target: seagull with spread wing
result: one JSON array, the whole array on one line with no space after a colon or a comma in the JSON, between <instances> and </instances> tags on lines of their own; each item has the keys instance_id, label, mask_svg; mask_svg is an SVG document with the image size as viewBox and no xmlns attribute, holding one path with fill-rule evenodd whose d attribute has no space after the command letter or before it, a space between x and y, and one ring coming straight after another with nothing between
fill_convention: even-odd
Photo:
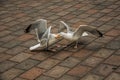
<instances>
[{"instance_id":1,"label":"seagull with spread wing","mask_svg":"<svg viewBox=\"0 0 120 80\"><path fill-rule=\"evenodd\" d=\"M37 40L39 43L44 33L46 32L47 28L47 20L43 19L39 19L35 21L31 24L25 29L25 33L27 33L31 31L31 30L35 30L37 38Z\"/></svg>"},{"instance_id":2,"label":"seagull with spread wing","mask_svg":"<svg viewBox=\"0 0 120 80\"><path fill-rule=\"evenodd\" d=\"M89 35L88 34L87 32L88 32L96 36L101 37L104 35L98 30L94 27L91 27L87 25L81 25L75 30L74 31L72 30L71 29L65 22L61 21L60 22L60 26L61 24L59 31L61 36L65 39L66 39L70 41L75 41L76 43L76 44L74 48L78 48L77 47L80 37L85 36ZM63 29L66 28L67 32L61 32L62 28Z\"/></svg>"},{"instance_id":3,"label":"seagull with spread wing","mask_svg":"<svg viewBox=\"0 0 120 80\"><path fill-rule=\"evenodd\" d=\"M40 47L40 48L45 49L45 48L48 49L48 46L54 43L60 38L59 34L55 34L51 33L51 25L47 30L47 21L43 19L40 19L34 22L34 23L29 25L26 29L25 31L27 34L30 30L35 29L37 37L37 39L39 43L38 44L31 47L30 46L30 50L33 50Z\"/></svg>"}]
</instances>

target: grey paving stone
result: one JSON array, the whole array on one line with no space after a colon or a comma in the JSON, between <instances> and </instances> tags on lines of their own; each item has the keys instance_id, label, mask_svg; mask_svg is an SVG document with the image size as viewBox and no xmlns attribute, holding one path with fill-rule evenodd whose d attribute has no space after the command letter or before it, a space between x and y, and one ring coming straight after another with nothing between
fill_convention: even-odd
<instances>
[{"instance_id":1,"label":"grey paving stone","mask_svg":"<svg viewBox=\"0 0 120 80\"><path fill-rule=\"evenodd\" d=\"M15 66L15 68L27 70L33 67L39 63L40 62L35 60L29 59L26 60Z\"/></svg>"}]
</instances>

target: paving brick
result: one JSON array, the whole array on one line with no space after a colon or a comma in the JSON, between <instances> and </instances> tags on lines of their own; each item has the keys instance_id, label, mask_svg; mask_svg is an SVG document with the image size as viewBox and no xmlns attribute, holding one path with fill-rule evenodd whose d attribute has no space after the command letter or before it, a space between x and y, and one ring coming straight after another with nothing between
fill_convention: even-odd
<instances>
[{"instance_id":1,"label":"paving brick","mask_svg":"<svg viewBox=\"0 0 120 80\"><path fill-rule=\"evenodd\" d=\"M17 38L18 40L22 41L26 41L34 37L32 36L34 35L25 34Z\"/></svg>"},{"instance_id":2,"label":"paving brick","mask_svg":"<svg viewBox=\"0 0 120 80\"><path fill-rule=\"evenodd\" d=\"M16 47L15 47L6 51L7 54L14 55L18 54L23 51L27 49L24 47L18 46Z\"/></svg>"},{"instance_id":3,"label":"paving brick","mask_svg":"<svg viewBox=\"0 0 120 80\"><path fill-rule=\"evenodd\" d=\"M8 30L4 30L0 32L0 37L6 36L7 35L11 33L12 32Z\"/></svg>"},{"instance_id":4,"label":"paving brick","mask_svg":"<svg viewBox=\"0 0 120 80\"><path fill-rule=\"evenodd\" d=\"M100 26L98 29L103 32L106 32L113 28L114 28L114 26L108 25L105 24L105 25Z\"/></svg>"},{"instance_id":5,"label":"paving brick","mask_svg":"<svg viewBox=\"0 0 120 80\"><path fill-rule=\"evenodd\" d=\"M10 59L11 61L22 62L22 61L27 59L33 55L31 54L25 53L21 53L15 56Z\"/></svg>"},{"instance_id":6,"label":"paving brick","mask_svg":"<svg viewBox=\"0 0 120 80\"><path fill-rule=\"evenodd\" d=\"M117 67L115 66L104 64L100 64L97 68L93 70L94 73L104 76L106 76L112 72L113 70L114 72L113 68Z\"/></svg>"},{"instance_id":7,"label":"paving brick","mask_svg":"<svg viewBox=\"0 0 120 80\"><path fill-rule=\"evenodd\" d=\"M104 36L104 37L96 39L95 41L98 42L107 43L113 39L115 37L109 36Z\"/></svg>"},{"instance_id":8,"label":"paving brick","mask_svg":"<svg viewBox=\"0 0 120 80\"><path fill-rule=\"evenodd\" d=\"M120 31L118 30L116 30L112 29L112 30L106 33L105 35L114 36L118 36L120 33Z\"/></svg>"},{"instance_id":9,"label":"paving brick","mask_svg":"<svg viewBox=\"0 0 120 80\"><path fill-rule=\"evenodd\" d=\"M44 72L44 70L39 68L38 68L35 67L27 71L21 75L20 76L21 78L30 79L28 80L33 80L39 76Z\"/></svg>"},{"instance_id":10,"label":"paving brick","mask_svg":"<svg viewBox=\"0 0 120 80\"><path fill-rule=\"evenodd\" d=\"M0 31L7 29L7 26L3 26L3 24L0 29Z\"/></svg>"},{"instance_id":11,"label":"paving brick","mask_svg":"<svg viewBox=\"0 0 120 80\"><path fill-rule=\"evenodd\" d=\"M89 67L79 65L70 70L67 74L75 76L81 77L87 73L91 68Z\"/></svg>"},{"instance_id":12,"label":"paving brick","mask_svg":"<svg viewBox=\"0 0 120 80\"><path fill-rule=\"evenodd\" d=\"M103 43L93 42L86 46L86 49L91 50L97 51L105 45Z\"/></svg>"},{"instance_id":13,"label":"paving brick","mask_svg":"<svg viewBox=\"0 0 120 80\"><path fill-rule=\"evenodd\" d=\"M103 80L103 77L93 74L89 74L87 75L80 80Z\"/></svg>"},{"instance_id":14,"label":"paving brick","mask_svg":"<svg viewBox=\"0 0 120 80\"><path fill-rule=\"evenodd\" d=\"M85 58L92 53L92 51L85 49L81 50L80 51L73 54L74 57L77 57L82 60L83 59Z\"/></svg>"},{"instance_id":15,"label":"paving brick","mask_svg":"<svg viewBox=\"0 0 120 80\"><path fill-rule=\"evenodd\" d=\"M41 75L41 76L36 79L37 80L56 80L54 78L46 76Z\"/></svg>"},{"instance_id":16,"label":"paving brick","mask_svg":"<svg viewBox=\"0 0 120 80\"><path fill-rule=\"evenodd\" d=\"M48 59L42 62L38 65L38 67L46 69L50 69L51 68L60 62L59 60L52 59L48 58Z\"/></svg>"},{"instance_id":17,"label":"paving brick","mask_svg":"<svg viewBox=\"0 0 120 80\"><path fill-rule=\"evenodd\" d=\"M21 44L22 46L29 47L37 44L37 40L30 40L28 41L27 41Z\"/></svg>"},{"instance_id":18,"label":"paving brick","mask_svg":"<svg viewBox=\"0 0 120 80\"><path fill-rule=\"evenodd\" d=\"M13 79L16 80L26 80L28 79L18 78Z\"/></svg>"},{"instance_id":19,"label":"paving brick","mask_svg":"<svg viewBox=\"0 0 120 80\"><path fill-rule=\"evenodd\" d=\"M65 51L62 51L60 52L54 56L53 57L53 58L61 60L63 60L71 55L73 53Z\"/></svg>"},{"instance_id":20,"label":"paving brick","mask_svg":"<svg viewBox=\"0 0 120 80\"><path fill-rule=\"evenodd\" d=\"M112 11L112 9L104 9L99 12L101 12L108 13Z\"/></svg>"},{"instance_id":21,"label":"paving brick","mask_svg":"<svg viewBox=\"0 0 120 80\"><path fill-rule=\"evenodd\" d=\"M108 76L105 80L119 80L120 78L120 74L116 73L112 73L112 74Z\"/></svg>"},{"instance_id":22,"label":"paving brick","mask_svg":"<svg viewBox=\"0 0 120 80\"><path fill-rule=\"evenodd\" d=\"M15 66L15 68L17 68L27 70L35 66L40 62L35 60L29 59L28 59Z\"/></svg>"},{"instance_id":23,"label":"paving brick","mask_svg":"<svg viewBox=\"0 0 120 80\"><path fill-rule=\"evenodd\" d=\"M106 22L106 24L114 26L118 25L120 23L119 20L115 19L110 20L107 24Z\"/></svg>"},{"instance_id":24,"label":"paving brick","mask_svg":"<svg viewBox=\"0 0 120 80\"><path fill-rule=\"evenodd\" d=\"M6 51L7 50L9 49L0 47L0 51L1 53Z\"/></svg>"},{"instance_id":25,"label":"paving brick","mask_svg":"<svg viewBox=\"0 0 120 80\"><path fill-rule=\"evenodd\" d=\"M114 41L110 41L106 46L106 48L113 49L119 49L120 47L120 41L116 40L112 40Z\"/></svg>"},{"instance_id":26,"label":"paving brick","mask_svg":"<svg viewBox=\"0 0 120 80\"><path fill-rule=\"evenodd\" d=\"M7 35L9 36L6 36L0 39L0 41L7 42L13 39L15 39L16 36L11 35Z\"/></svg>"},{"instance_id":27,"label":"paving brick","mask_svg":"<svg viewBox=\"0 0 120 80\"><path fill-rule=\"evenodd\" d=\"M14 78L24 72L22 71L24 70L20 70L18 69L13 68L5 72L1 75L2 80L13 80L13 78Z\"/></svg>"},{"instance_id":28,"label":"paving brick","mask_svg":"<svg viewBox=\"0 0 120 80\"><path fill-rule=\"evenodd\" d=\"M50 55L46 54L42 52L38 53L30 57L33 59L42 61L48 58Z\"/></svg>"},{"instance_id":29,"label":"paving brick","mask_svg":"<svg viewBox=\"0 0 120 80\"><path fill-rule=\"evenodd\" d=\"M118 66L119 65L120 65L119 59L120 61L120 56L114 55L112 55L112 56L108 58L105 62L106 63Z\"/></svg>"},{"instance_id":30,"label":"paving brick","mask_svg":"<svg viewBox=\"0 0 120 80\"><path fill-rule=\"evenodd\" d=\"M104 16L98 20L105 21L106 21L106 22L112 19L112 17Z\"/></svg>"},{"instance_id":31,"label":"paving brick","mask_svg":"<svg viewBox=\"0 0 120 80\"><path fill-rule=\"evenodd\" d=\"M3 45L3 47L10 48L12 48L20 44L21 42L16 40L12 41L14 40L10 41Z\"/></svg>"},{"instance_id":32,"label":"paving brick","mask_svg":"<svg viewBox=\"0 0 120 80\"><path fill-rule=\"evenodd\" d=\"M62 76L59 80L79 80L79 78L74 76L66 75Z\"/></svg>"},{"instance_id":33,"label":"paving brick","mask_svg":"<svg viewBox=\"0 0 120 80\"><path fill-rule=\"evenodd\" d=\"M0 62L1 62L5 61L11 57L13 56L3 53L1 53L0 56Z\"/></svg>"},{"instance_id":34,"label":"paving brick","mask_svg":"<svg viewBox=\"0 0 120 80\"><path fill-rule=\"evenodd\" d=\"M79 59L72 57L70 57L66 59L61 63L59 64L62 66L70 67L71 68L78 64L80 61L81 60L77 60Z\"/></svg>"},{"instance_id":35,"label":"paving brick","mask_svg":"<svg viewBox=\"0 0 120 80\"><path fill-rule=\"evenodd\" d=\"M94 67L98 64L104 59L101 58L93 57L88 57L84 62L83 60L82 64L87 65L93 67Z\"/></svg>"},{"instance_id":36,"label":"paving brick","mask_svg":"<svg viewBox=\"0 0 120 80\"><path fill-rule=\"evenodd\" d=\"M93 54L93 56L102 57L102 58L106 58L111 55L114 51L115 50L105 49L103 48L101 49L97 52Z\"/></svg>"},{"instance_id":37,"label":"paving brick","mask_svg":"<svg viewBox=\"0 0 120 80\"><path fill-rule=\"evenodd\" d=\"M14 62L9 61L5 61L1 63L0 64L0 72L3 72L11 68L17 64Z\"/></svg>"},{"instance_id":38,"label":"paving brick","mask_svg":"<svg viewBox=\"0 0 120 80\"><path fill-rule=\"evenodd\" d=\"M23 30L19 30L12 33L12 34L16 36L23 35L23 33L24 35Z\"/></svg>"},{"instance_id":39,"label":"paving brick","mask_svg":"<svg viewBox=\"0 0 120 80\"><path fill-rule=\"evenodd\" d=\"M120 55L120 51L119 49L116 53L115 51L115 54Z\"/></svg>"},{"instance_id":40,"label":"paving brick","mask_svg":"<svg viewBox=\"0 0 120 80\"><path fill-rule=\"evenodd\" d=\"M69 68L58 66L57 66L53 68L44 74L46 75L57 78L62 76L62 74L63 76L65 72L66 73L69 69Z\"/></svg>"}]
</instances>

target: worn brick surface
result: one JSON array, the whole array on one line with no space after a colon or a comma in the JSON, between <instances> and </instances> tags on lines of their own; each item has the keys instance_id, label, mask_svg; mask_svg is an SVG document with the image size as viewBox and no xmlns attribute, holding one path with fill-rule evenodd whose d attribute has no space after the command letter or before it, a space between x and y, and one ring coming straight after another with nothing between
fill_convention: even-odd
<instances>
[{"instance_id":1,"label":"worn brick surface","mask_svg":"<svg viewBox=\"0 0 120 80\"><path fill-rule=\"evenodd\" d=\"M103 80L103 77L93 74L89 74L87 75L83 78L80 80Z\"/></svg>"},{"instance_id":2,"label":"worn brick surface","mask_svg":"<svg viewBox=\"0 0 120 80\"><path fill-rule=\"evenodd\" d=\"M106 76L113 71L115 70L113 68L117 67L115 66L104 64L102 64L100 65L95 69L94 70L93 72L97 74L99 74L105 76Z\"/></svg>"},{"instance_id":3,"label":"worn brick surface","mask_svg":"<svg viewBox=\"0 0 120 80\"><path fill-rule=\"evenodd\" d=\"M57 78L63 75L65 74L63 73L66 73L69 69L69 68L58 66L57 66L53 68L46 73L44 74L46 75Z\"/></svg>"},{"instance_id":4,"label":"worn brick surface","mask_svg":"<svg viewBox=\"0 0 120 80\"><path fill-rule=\"evenodd\" d=\"M16 65L16 63L9 61L5 61L1 63L0 68L0 72L3 72L11 68L15 65Z\"/></svg>"},{"instance_id":5,"label":"worn brick surface","mask_svg":"<svg viewBox=\"0 0 120 80\"><path fill-rule=\"evenodd\" d=\"M31 54L25 53L21 53L11 58L10 60L18 62L20 62L24 60L25 60L31 56L33 55Z\"/></svg>"},{"instance_id":6,"label":"worn brick surface","mask_svg":"<svg viewBox=\"0 0 120 80\"><path fill-rule=\"evenodd\" d=\"M1 79L4 80L13 80L13 78L14 78L24 72L22 71L24 70L20 70L18 69L13 68L5 72L1 75Z\"/></svg>"},{"instance_id":7,"label":"worn brick surface","mask_svg":"<svg viewBox=\"0 0 120 80\"><path fill-rule=\"evenodd\" d=\"M102 48L104 49L100 49L99 51L96 51L98 52L93 54L93 55L99 57L106 58L111 55L114 51L115 50L106 49Z\"/></svg>"},{"instance_id":8,"label":"worn brick surface","mask_svg":"<svg viewBox=\"0 0 120 80\"><path fill-rule=\"evenodd\" d=\"M93 56L89 57L84 61L83 60L82 64L94 67L98 64L103 60L102 58L92 57Z\"/></svg>"},{"instance_id":9,"label":"worn brick surface","mask_svg":"<svg viewBox=\"0 0 120 80\"><path fill-rule=\"evenodd\" d=\"M56 80L54 78L46 76L41 75L41 76L36 79L37 80Z\"/></svg>"},{"instance_id":10,"label":"worn brick surface","mask_svg":"<svg viewBox=\"0 0 120 80\"><path fill-rule=\"evenodd\" d=\"M18 0L0 0L0 80L119 80L120 66L119 68L120 50L120 12L119 14L120 8L120 1L118 0ZM88 25L96 27L99 30L103 33L103 37L96 37L90 34L88 35L90 36L82 37L80 38L78 48L76 49L73 48L74 44L71 44L67 45L69 41L65 40L60 41L58 44L62 45L61 46L60 48L56 49L56 46L52 48L54 49L55 47L56 51L55 52L49 51L42 51L38 49L34 51L30 51L29 48L30 47L36 44L37 44L37 42L34 30L33 30L29 33L26 34L24 31L28 26L30 24L37 19L47 19L48 21L48 28L51 24L51 26L56 27L52 29L53 34L54 32L56 33L59 26L59 21L65 21L69 26L74 28L78 28L79 25Z\"/></svg>"},{"instance_id":11,"label":"worn brick surface","mask_svg":"<svg viewBox=\"0 0 120 80\"><path fill-rule=\"evenodd\" d=\"M120 65L120 61L119 63L120 59L120 56L114 55L112 55L112 56L108 58L105 62L106 63L118 66Z\"/></svg>"},{"instance_id":12,"label":"worn brick surface","mask_svg":"<svg viewBox=\"0 0 120 80\"><path fill-rule=\"evenodd\" d=\"M31 68L39 63L40 62L35 60L29 59L28 59L23 62L15 66L15 68L17 68L27 70Z\"/></svg>"},{"instance_id":13,"label":"worn brick surface","mask_svg":"<svg viewBox=\"0 0 120 80\"><path fill-rule=\"evenodd\" d=\"M91 68L90 67L78 65L78 66L75 67L67 73L70 75L72 75L82 77L84 74L85 76L85 72L86 74Z\"/></svg>"},{"instance_id":14,"label":"worn brick surface","mask_svg":"<svg viewBox=\"0 0 120 80\"><path fill-rule=\"evenodd\" d=\"M44 61L38 65L38 67L46 69L49 69L56 65L56 64L60 62L59 60L52 59L48 59Z\"/></svg>"},{"instance_id":15,"label":"worn brick surface","mask_svg":"<svg viewBox=\"0 0 120 80\"><path fill-rule=\"evenodd\" d=\"M74 76L66 75L65 75L58 80L79 80L79 78Z\"/></svg>"},{"instance_id":16,"label":"worn brick surface","mask_svg":"<svg viewBox=\"0 0 120 80\"><path fill-rule=\"evenodd\" d=\"M44 70L43 70L39 68L33 68L29 70L21 75L20 77L31 80L35 79L37 77L42 74Z\"/></svg>"},{"instance_id":17,"label":"worn brick surface","mask_svg":"<svg viewBox=\"0 0 120 80\"><path fill-rule=\"evenodd\" d=\"M119 80L120 78L120 74L118 73L112 73L112 74L108 76L105 80L113 80L111 79L115 80Z\"/></svg>"},{"instance_id":18,"label":"worn brick surface","mask_svg":"<svg viewBox=\"0 0 120 80\"><path fill-rule=\"evenodd\" d=\"M71 67L71 68L78 64L80 61L80 60L73 57L70 57L66 59L65 58L64 62L60 63L61 66Z\"/></svg>"}]
</instances>

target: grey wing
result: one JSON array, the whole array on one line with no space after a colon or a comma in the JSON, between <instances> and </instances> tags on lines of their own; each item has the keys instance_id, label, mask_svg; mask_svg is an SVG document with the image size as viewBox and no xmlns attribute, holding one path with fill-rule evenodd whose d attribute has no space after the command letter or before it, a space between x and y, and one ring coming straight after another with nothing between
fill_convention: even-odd
<instances>
[{"instance_id":1,"label":"grey wing","mask_svg":"<svg viewBox=\"0 0 120 80\"><path fill-rule=\"evenodd\" d=\"M43 35L41 39L42 40L46 40L44 44L46 44L48 48L50 37L51 39L51 26L50 26Z\"/></svg>"},{"instance_id":2,"label":"grey wing","mask_svg":"<svg viewBox=\"0 0 120 80\"><path fill-rule=\"evenodd\" d=\"M87 36L88 34L84 31L83 27L88 25L80 25L79 28L76 29L74 33L74 36ZM81 28L81 26L82 26L82 27Z\"/></svg>"},{"instance_id":3,"label":"grey wing","mask_svg":"<svg viewBox=\"0 0 120 80\"><path fill-rule=\"evenodd\" d=\"M59 32L63 31L65 29L68 31L66 32L70 32L70 28L64 21L60 21L60 27L58 31Z\"/></svg>"}]
</instances>

